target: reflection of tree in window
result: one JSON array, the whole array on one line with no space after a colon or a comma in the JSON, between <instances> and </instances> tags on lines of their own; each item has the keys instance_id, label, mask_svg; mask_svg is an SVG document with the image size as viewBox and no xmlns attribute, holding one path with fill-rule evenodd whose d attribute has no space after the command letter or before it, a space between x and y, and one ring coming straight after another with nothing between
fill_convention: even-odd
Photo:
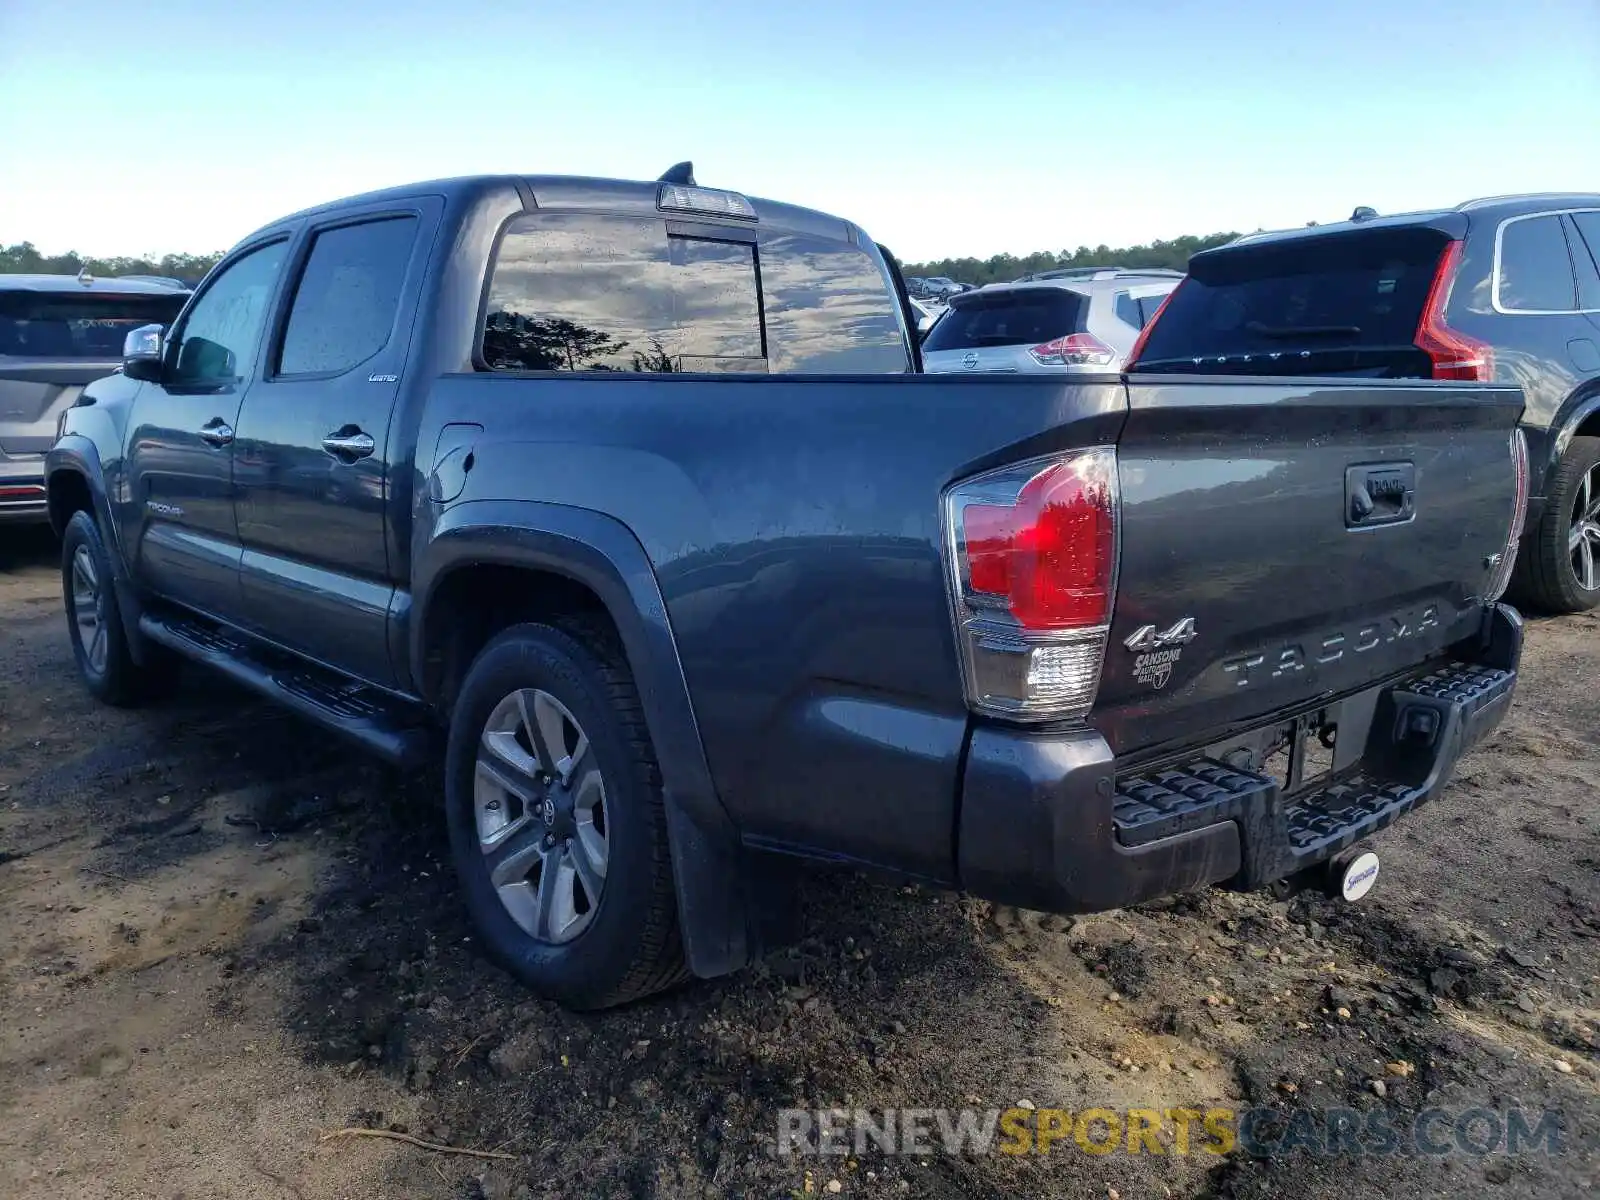
<instances>
[{"instance_id":1,"label":"reflection of tree in window","mask_svg":"<svg viewBox=\"0 0 1600 1200\"><path fill-rule=\"evenodd\" d=\"M483 354L486 364L494 369L587 371L615 369L604 359L627 350L628 343L603 332L564 318L526 316L520 313L500 311L491 314L486 323Z\"/></svg>"}]
</instances>

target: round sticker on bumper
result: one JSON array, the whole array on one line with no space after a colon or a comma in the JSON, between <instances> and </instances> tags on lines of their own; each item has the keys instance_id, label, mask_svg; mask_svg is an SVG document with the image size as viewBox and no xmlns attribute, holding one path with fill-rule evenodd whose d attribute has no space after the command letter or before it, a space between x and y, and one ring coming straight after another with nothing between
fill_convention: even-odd
<instances>
[{"instance_id":1,"label":"round sticker on bumper","mask_svg":"<svg viewBox=\"0 0 1600 1200\"><path fill-rule=\"evenodd\" d=\"M1364 852L1355 857L1346 867L1341 880L1341 890L1344 900L1352 902L1360 899L1366 895L1376 883L1379 872L1379 860L1376 854L1371 852Z\"/></svg>"}]
</instances>

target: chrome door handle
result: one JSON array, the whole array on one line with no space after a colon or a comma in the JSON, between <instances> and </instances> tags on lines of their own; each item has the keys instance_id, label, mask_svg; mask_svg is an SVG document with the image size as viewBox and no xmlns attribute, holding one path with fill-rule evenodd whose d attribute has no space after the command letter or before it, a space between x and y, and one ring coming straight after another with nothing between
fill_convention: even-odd
<instances>
[{"instance_id":1,"label":"chrome door handle","mask_svg":"<svg viewBox=\"0 0 1600 1200\"><path fill-rule=\"evenodd\" d=\"M322 441L323 448L330 453L342 458L360 458L372 454L375 448L374 438L363 432L346 433L341 431L325 437Z\"/></svg>"},{"instance_id":2,"label":"chrome door handle","mask_svg":"<svg viewBox=\"0 0 1600 1200\"><path fill-rule=\"evenodd\" d=\"M199 437L212 446L221 448L234 442L235 434L234 429L219 418L217 418L199 430Z\"/></svg>"}]
</instances>

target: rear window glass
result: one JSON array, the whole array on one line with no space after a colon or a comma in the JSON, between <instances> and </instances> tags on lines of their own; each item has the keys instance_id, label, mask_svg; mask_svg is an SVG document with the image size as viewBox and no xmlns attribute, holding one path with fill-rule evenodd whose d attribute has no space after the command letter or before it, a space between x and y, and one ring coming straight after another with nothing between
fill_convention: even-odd
<instances>
[{"instance_id":1,"label":"rear window glass","mask_svg":"<svg viewBox=\"0 0 1600 1200\"><path fill-rule=\"evenodd\" d=\"M507 228L494 269L484 330L483 357L490 369L644 372L764 370L762 329L754 250L747 244L667 235L663 220L555 213L520 217Z\"/></svg>"},{"instance_id":2,"label":"rear window glass","mask_svg":"<svg viewBox=\"0 0 1600 1200\"><path fill-rule=\"evenodd\" d=\"M1375 373L1403 373L1414 364L1413 341L1446 238L1436 231L1421 228L1327 237L1241 248L1194 259L1188 279L1173 294L1159 321L1152 326L1139 367L1169 369L1194 358L1289 355L1298 360L1338 350L1354 367L1358 359L1350 351L1372 352L1366 364Z\"/></svg>"},{"instance_id":3,"label":"rear window glass","mask_svg":"<svg viewBox=\"0 0 1600 1200\"><path fill-rule=\"evenodd\" d=\"M866 374L903 373L911 368L900 307L881 259L854 244L794 234L775 234L761 238L760 266L772 371L795 374Z\"/></svg>"},{"instance_id":4,"label":"rear window glass","mask_svg":"<svg viewBox=\"0 0 1600 1200\"><path fill-rule=\"evenodd\" d=\"M1019 345L1037 345L1081 330L1081 320L1088 300L1078 293L1059 287L1009 291L958 299L930 333L923 345L924 352Z\"/></svg>"},{"instance_id":5,"label":"rear window glass","mask_svg":"<svg viewBox=\"0 0 1600 1200\"><path fill-rule=\"evenodd\" d=\"M188 296L184 292L169 295L58 294L0 290L0 355L41 358L120 360L124 339L128 332L145 324L171 324Z\"/></svg>"}]
</instances>

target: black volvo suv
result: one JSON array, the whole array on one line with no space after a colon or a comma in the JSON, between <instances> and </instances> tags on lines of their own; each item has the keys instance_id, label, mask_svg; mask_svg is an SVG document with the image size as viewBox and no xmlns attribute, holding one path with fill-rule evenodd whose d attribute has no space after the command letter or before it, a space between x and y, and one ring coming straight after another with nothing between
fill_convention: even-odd
<instances>
[{"instance_id":1,"label":"black volvo suv","mask_svg":"<svg viewBox=\"0 0 1600 1200\"><path fill-rule=\"evenodd\" d=\"M1446 210L1387 216L1360 208L1349 221L1280 232L1252 234L1192 258L1190 271L1133 353L1133 372L1410 377L1504 382L1525 391L1524 428L1530 450L1531 496L1512 594L1527 607L1553 612L1577 612L1600 605L1600 194L1540 194L1481 199Z\"/></svg>"}]
</instances>

